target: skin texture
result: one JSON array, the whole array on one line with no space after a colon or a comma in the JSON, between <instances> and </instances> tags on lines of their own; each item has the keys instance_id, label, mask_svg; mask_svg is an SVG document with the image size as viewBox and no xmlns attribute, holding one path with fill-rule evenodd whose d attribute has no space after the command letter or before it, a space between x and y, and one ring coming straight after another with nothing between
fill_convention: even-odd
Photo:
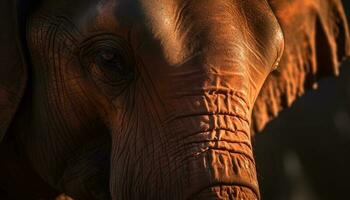
<instances>
[{"instance_id":1,"label":"skin texture","mask_svg":"<svg viewBox=\"0 0 350 200\"><path fill-rule=\"evenodd\" d=\"M137 1L119 0L59 1L49 0L30 5L28 16L16 20L16 7L12 1L6 0L0 8L12 8L2 12L3 18L12 20L2 20L7 31L0 38L6 44L0 51L12 53L4 58L0 82L1 133L0 137L5 137L2 143L7 145L15 142L18 162L26 162L28 173L36 177L32 182L46 183L54 191L63 192L77 199L260 199L251 141L251 121L254 104L267 77L280 61L285 62L283 28L294 30L281 18L287 6L293 14L292 5L278 1L252 0L208 0L204 1L172 0L143 0ZM347 27L340 30L344 36L342 45L347 45ZM297 35L286 33L286 41ZM287 53L295 54L290 46L286 46ZM329 1L329 5L337 4L341 10L339 1ZM8 180L17 177L3 174ZM338 51L339 55L335 60L342 58L344 54ZM338 40L330 47L338 47ZM332 8L325 6L319 10Z\"/></svg>"}]
</instances>

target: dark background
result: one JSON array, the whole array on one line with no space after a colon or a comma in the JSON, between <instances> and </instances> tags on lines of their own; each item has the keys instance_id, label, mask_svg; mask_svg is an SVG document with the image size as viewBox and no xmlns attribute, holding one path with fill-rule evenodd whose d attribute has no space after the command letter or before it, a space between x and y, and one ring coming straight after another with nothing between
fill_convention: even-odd
<instances>
[{"instance_id":1,"label":"dark background","mask_svg":"<svg viewBox=\"0 0 350 200\"><path fill-rule=\"evenodd\" d=\"M278 119L269 124L263 133L258 134L255 140L255 152L262 196L262 200L346 200L350 199L350 88L350 61L346 61L342 67L340 77L324 79L320 82L319 89L315 91L309 91L301 98L289 109L282 112ZM350 0L343 0L344 6L350 20Z\"/></svg>"}]
</instances>

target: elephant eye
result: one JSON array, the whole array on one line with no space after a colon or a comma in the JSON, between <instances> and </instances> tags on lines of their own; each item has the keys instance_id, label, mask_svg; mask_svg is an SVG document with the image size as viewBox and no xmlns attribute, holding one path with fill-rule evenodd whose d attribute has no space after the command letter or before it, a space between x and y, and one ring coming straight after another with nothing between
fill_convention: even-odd
<instances>
[{"instance_id":1,"label":"elephant eye","mask_svg":"<svg viewBox=\"0 0 350 200\"><path fill-rule=\"evenodd\" d=\"M108 64L113 64L117 65L119 64L117 56L115 53L108 51L104 51L100 53L99 56L100 60L105 63Z\"/></svg>"},{"instance_id":2,"label":"elephant eye","mask_svg":"<svg viewBox=\"0 0 350 200\"><path fill-rule=\"evenodd\" d=\"M125 63L123 63L122 58L116 53L110 50L103 50L99 52L98 52L95 57L95 61L98 66L108 68L113 68L118 71L121 72L123 71L123 65L125 65Z\"/></svg>"},{"instance_id":3,"label":"elephant eye","mask_svg":"<svg viewBox=\"0 0 350 200\"><path fill-rule=\"evenodd\" d=\"M126 42L121 39L111 35L103 36L100 35L94 38L90 38L88 41L84 42L81 47L80 54L80 60L85 72L88 72L89 77L93 80L98 87L107 93L114 97L119 95L129 84L134 78L134 62L131 49Z\"/></svg>"},{"instance_id":4,"label":"elephant eye","mask_svg":"<svg viewBox=\"0 0 350 200\"><path fill-rule=\"evenodd\" d=\"M106 76L111 80L115 80L119 81L121 79L129 79L132 74L132 65L128 58L128 57L129 56L124 53L125 49L120 49L111 47L107 46L109 47L101 46L103 47L97 47L92 55L92 61L90 64L94 65L94 66L99 68L99 70L103 71Z\"/></svg>"}]
</instances>

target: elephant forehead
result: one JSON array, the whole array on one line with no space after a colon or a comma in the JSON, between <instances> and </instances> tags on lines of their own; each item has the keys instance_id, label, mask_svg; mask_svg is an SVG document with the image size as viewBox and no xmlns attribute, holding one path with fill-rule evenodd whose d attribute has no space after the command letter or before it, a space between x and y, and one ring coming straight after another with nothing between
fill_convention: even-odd
<instances>
[{"instance_id":1,"label":"elephant forehead","mask_svg":"<svg viewBox=\"0 0 350 200\"><path fill-rule=\"evenodd\" d=\"M207 51L209 46L221 47L230 45L228 43L233 41L232 33L238 33L234 36L238 38L242 37L233 25L235 15L240 15L235 10L231 1L223 0L209 0L205 1L181 0L142 0L142 7L146 21L146 25L152 33L153 36L159 41L163 49L163 53L166 57L169 63L173 65L178 65L192 57L199 52Z\"/></svg>"},{"instance_id":2,"label":"elephant forehead","mask_svg":"<svg viewBox=\"0 0 350 200\"><path fill-rule=\"evenodd\" d=\"M49 11L49 15L66 15L81 32L87 35L97 32L111 32L126 36L131 28L142 27L135 36L141 38L146 37L144 33L149 32L159 43L167 60L171 64L177 65L185 61L196 53L205 51L210 55L217 58L216 52L229 52L229 57L234 58L238 61L247 58L250 54L258 55L260 61L270 57L276 58L271 53L276 54L276 50L278 45L274 36L278 25L268 5L265 0L241 0L237 1L227 0L208 0L204 1L186 0L80 0L72 1L64 0L60 1L48 0L42 3Z\"/></svg>"},{"instance_id":3,"label":"elephant forehead","mask_svg":"<svg viewBox=\"0 0 350 200\"><path fill-rule=\"evenodd\" d=\"M142 0L142 8L146 23L154 35L161 43L165 55L167 56L170 63L177 65L191 57L198 52L207 52L207 59L215 58L222 59L222 55L218 56L216 53L226 51L229 57L238 61L242 61L252 55L259 57L258 60L264 60L269 57L275 59L281 54L283 43L283 38L281 30L273 13L269 6L265 0L240 0L236 1L228 0L208 0L204 1L186 0ZM267 62L261 64L271 64L268 60Z\"/></svg>"},{"instance_id":4,"label":"elephant forehead","mask_svg":"<svg viewBox=\"0 0 350 200\"><path fill-rule=\"evenodd\" d=\"M66 0L62 0L58 1L54 0L41 1L38 8L33 11L39 10L39 14L43 14L51 16L64 16L72 22L82 33L86 33L99 31L112 32L116 32L121 29L130 28L133 23L142 21L142 10L138 9L139 2L135 0L78 0L74 1Z\"/></svg>"}]
</instances>

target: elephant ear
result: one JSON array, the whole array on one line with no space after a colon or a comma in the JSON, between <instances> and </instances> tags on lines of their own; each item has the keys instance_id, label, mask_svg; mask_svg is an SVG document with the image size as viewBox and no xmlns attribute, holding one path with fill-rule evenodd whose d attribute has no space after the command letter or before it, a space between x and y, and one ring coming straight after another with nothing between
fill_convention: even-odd
<instances>
[{"instance_id":1,"label":"elephant ear","mask_svg":"<svg viewBox=\"0 0 350 200\"><path fill-rule=\"evenodd\" d=\"M277 70L272 73L267 79L258 97L252 114L253 128L254 132L258 132L262 130L268 122L277 116L279 112L288 107L300 96L308 89L317 88L317 82L323 77L339 74L340 62L350 54L350 49L348 25L342 4L340 0L269 0L270 5L276 16L284 33L285 41L285 50Z\"/></svg>"},{"instance_id":2,"label":"elephant ear","mask_svg":"<svg viewBox=\"0 0 350 200\"><path fill-rule=\"evenodd\" d=\"M3 138L15 114L24 92L27 77L27 73L23 50L21 43L22 37L20 27L21 22L19 14L20 9L19 2L12 0L1 0L0 3L0 75L0 143Z\"/></svg>"}]
</instances>

